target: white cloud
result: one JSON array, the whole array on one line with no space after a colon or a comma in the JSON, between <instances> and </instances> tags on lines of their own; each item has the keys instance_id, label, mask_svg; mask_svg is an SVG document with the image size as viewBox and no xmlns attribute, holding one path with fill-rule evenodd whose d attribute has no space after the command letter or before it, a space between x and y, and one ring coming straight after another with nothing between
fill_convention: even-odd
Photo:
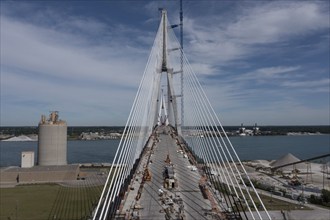
<instances>
[{"instance_id":1,"label":"white cloud","mask_svg":"<svg viewBox=\"0 0 330 220\"><path fill-rule=\"evenodd\" d=\"M149 17L157 17L150 20L146 17L129 25L111 21L104 23L94 17L70 15L52 10L40 10L28 18L18 18L16 13L1 13L1 105L1 123L10 124L14 121L19 121L24 124L35 124L39 119L39 115L53 109L61 111L61 116L65 119L71 118L71 124L94 125L120 125L124 124L143 72L155 36L156 28L151 32L142 28L158 21L158 13L159 2L148 3L145 9L150 12ZM314 67L308 67L304 60L298 60L301 54L313 54L316 58L324 50L324 45L329 46L329 36L325 34L329 27L329 7L324 7L322 2L301 1L277 2L259 2L244 2L244 7L229 7L225 17L215 9L208 7L213 13L201 13L194 17L185 14L184 29L187 41L184 46L187 56L191 61L194 70L202 80L211 101L217 111L221 112L226 124L239 124L245 120L267 124L292 124L300 119L300 124L310 124L324 122L329 112L328 101L323 94L314 100L319 105L315 107L300 97L309 97L318 92L329 93L329 81L324 74L309 74ZM323 31L324 39L318 44L314 40L294 45L302 53L294 54L290 44ZM26 119L25 115L20 114L23 109L35 118ZM171 23L175 23L178 19L177 14L171 15ZM200 3L188 3L195 7ZM292 58L297 58L298 62L291 62ZM143 26L140 31L141 26L135 26L139 22ZM213 5L222 4L220 0ZM261 61L254 58L266 58ZM320 72L322 68L315 64ZM274 55L278 56L275 63Z\"/></svg>"},{"instance_id":2,"label":"white cloud","mask_svg":"<svg viewBox=\"0 0 330 220\"><path fill-rule=\"evenodd\" d=\"M216 70L212 65L205 63L192 63L190 64L195 73L199 75L214 75L216 71Z\"/></svg>"},{"instance_id":3,"label":"white cloud","mask_svg":"<svg viewBox=\"0 0 330 220\"><path fill-rule=\"evenodd\" d=\"M208 86L206 89L208 96L211 100L216 100L216 102L212 102L212 104L219 116L222 123L226 125L239 125L242 123L250 125L257 123L260 125L315 125L317 124L328 125L330 121L329 110L329 102L321 105L315 106L311 104L306 105L305 100L297 99L298 94L294 91L291 92L286 90L270 89L258 89L238 90L233 86L228 85L224 87ZM317 100L320 96L310 96Z\"/></svg>"},{"instance_id":4,"label":"white cloud","mask_svg":"<svg viewBox=\"0 0 330 220\"><path fill-rule=\"evenodd\" d=\"M108 31L106 30L111 28L109 26L105 24L90 18L82 17L69 17L69 18L65 20L61 20L61 23L60 23L56 25L56 29L61 29L66 31L67 32L78 31L86 33L93 35L99 35L103 34L107 32Z\"/></svg>"},{"instance_id":5,"label":"white cloud","mask_svg":"<svg viewBox=\"0 0 330 220\"><path fill-rule=\"evenodd\" d=\"M311 80L305 81L289 81L283 82L283 84L281 85L288 87L297 87L306 88L310 87L314 88L323 87L328 88L328 93L330 89L330 79L328 78L326 79L315 80L309 81Z\"/></svg>"},{"instance_id":6,"label":"white cloud","mask_svg":"<svg viewBox=\"0 0 330 220\"><path fill-rule=\"evenodd\" d=\"M245 120L250 120L249 123L258 122L272 124L308 124L327 123L329 118L329 80L325 78L328 74L328 69L321 68L322 64L328 66L323 60L319 61L317 57L329 52L328 32L329 24L329 4L322 2L300 1L278 2L246 2L240 7L236 7L226 14L226 18L222 19L223 13L211 14L204 19L197 17L185 17L185 31L189 43L186 42L186 52L197 67L199 62L208 67L204 70L207 74L196 71L201 77L207 93L216 111L221 113L224 124L239 124ZM317 43L316 37L325 36L326 40ZM317 99L309 101L310 97L314 97L318 93ZM248 64L244 66L239 63ZM210 70L215 72L210 74Z\"/></svg>"},{"instance_id":7,"label":"white cloud","mask_svg":"<svg viewBox=\"0 0 330 220\"><path fill-rule=\"evenodd\" d=\"M265 80L280 78L285 78L292 77L292 73L294 73L302 67L298 66L276 66L274 67L268 67L257 69L252 72L251 72L244 74L243 74L235 79L236 80L260 80L267 79Z\"/></svg>"},{"instance_id":8,"label":"white cloud","mask_svg":"<svg viewBox=\"0 0 330 220\"><path fill-rule=\"evenodd\" d=\"M107 82L110 84L130 86L136 86L141 76L135 72L136 68L142 70L141 60L137 60L135 52L124 58L117 55L122 53L129 54L135 50L128 47L111 47L107 45L103 48L99 46L95 47L85 43L77 46L74 40L83 42L79 35L73 36L38 27L31 25L13 21L3 18L1 24L3 32L1 40L2 49L1 50L2 64L6 67L15 68L45 76L49 76L69 80L87 81L100 83ZM126 65L128 61L132 65Z\"/></svg>"},{"instance_id":9,"label":"white cloud","mask_svg":"<svg viewBox=\"0 0 330 220\"><path fill-rule=\"evenodd\" d=\"M189 40L188 53L195 60L200 60L203 58L213 65L216 63L224 66L233 61L254 57L254 56L264 54L268 55L274 52L276 47L269 45L273 43L288 42L296 37L307 36L319 31L325 31L329 26L329 11L321 7L324 5L317 2L296 1L292 2L268 2L261 4L244 4L245 8L241 11L237 10L236 13L232 13L231 19L227 18L225 23L218 23L222 20L217 16L212 15L207 24L205 19L201 22L193 17L185 17L185 24L184 28Z\"/></svg>"},{"instance_id":10,"label":"white cloud","mask_svg":"<svg viewBox=\"0 0 330 220\"><path fill-rule=\"evenodd\" d=\"M127 102L132 101L134 96L135 90L119 89L104 86L102 87L89 84L84 86L59 82L54 82L41 79L22 76L12 72L2 72L1 101L6 103L0 107L4 110L1 115L3 124L7 124L12 120L17 120L24 122L28 119L26 114L21 114L23 108L33 112L34 120L41 114L45 114L50 110L60 110L62 117L66 118L65 116L71 112L74 116L67 119L73 121L72 123L77 124L82 123L80 118L85 118L83 123L92 124L97 124L102 125L104 119L112 123L110 124L123 124L129 111ZM90 120L95 117L95 121Z\"/></svg>"},{"instance_id":11,"label":"white cloud","mask_svg":"<svg viewBox=\"0 0 330 220\"><path fill-rule=\"evenodd\" d=\"M297 2L293 1L286 3L280 2L282 3L275 2L251 9L251 8L246 9L236 22L228 25L226 32L228 38L232 38L236 42L246 44L255 44L272 43L280 41L286 41L293 36L310 34L315 31L329 27L329 16L326 11L322 11L322 5L312 2Z\"/></svg>"},{"instance_id":12,"label":"white cloud","mask_svg":"<svg viewBox=\"0 0 330 220\"><path fill-rule=\"evenodd\" d=\"M86 38L86 33L66 32L64 28L45 27L16 20L9 17L1 16L1 105L2 112L1 117L1 123L10 125L19 120L24 124L30 124L31 119L27 119L25 115L18 117L24 104L31 112L38 112L38 115L54 108L64 111L64 115L70 111L74 115L80 114L80 118L73 119L74 124L81 124L81 116L86 118L84 123L88 124L121 125L125 124L131 103L128 101L133 99L142 76L148 56L149 48L143 49L130 44L125 38L112 38L110 42L96 43L90 39ZM80 20L78 18L66 26L74 26L78 29L86 31L104 29L103 24L93 21ZM137 31L124 26L116 27L120 32L115 33L119 35ZM93 114L98 114L95 121L90 121ZM85 21L88 27L82 26ZM39 120L34 118L35 123ZM35 106L29 104L35 103Z\"/></svg>"}]
</instances>

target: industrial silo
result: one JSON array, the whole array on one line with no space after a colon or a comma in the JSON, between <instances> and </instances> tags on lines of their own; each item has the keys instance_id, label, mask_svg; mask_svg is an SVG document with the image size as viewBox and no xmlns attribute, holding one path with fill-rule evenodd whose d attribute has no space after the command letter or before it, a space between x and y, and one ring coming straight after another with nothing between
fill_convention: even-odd
<instances>
[{"instance_id":1,"label":"industrial silo","mask_svg":"<svg viewBox=\"0 0 330 220\"><path fill-rule=\"evenodd\" d=\"M39 124L38 149L38 165L42 166L51 165L67 165L67 125L65 121L59 120L58 111L54 111L50 113L49 120L42 114L41 120Z\"/></svg>"}]
</instances>

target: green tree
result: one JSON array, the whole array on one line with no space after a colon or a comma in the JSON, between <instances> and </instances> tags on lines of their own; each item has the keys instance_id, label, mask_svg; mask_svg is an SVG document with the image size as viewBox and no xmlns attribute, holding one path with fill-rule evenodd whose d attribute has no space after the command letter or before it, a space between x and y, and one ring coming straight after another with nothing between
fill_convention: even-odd
<instances>
[{"instance_id":1,"label":"green tree","mask_svg":"<svg viewBox=\"0 0 330 220\"><path fill-rule=\"evenodd\" d=\"M323 189L321 192L321 196L323 203L327 204L328 203L330 202L330 191Z\"/></svg>"}]
</instances>

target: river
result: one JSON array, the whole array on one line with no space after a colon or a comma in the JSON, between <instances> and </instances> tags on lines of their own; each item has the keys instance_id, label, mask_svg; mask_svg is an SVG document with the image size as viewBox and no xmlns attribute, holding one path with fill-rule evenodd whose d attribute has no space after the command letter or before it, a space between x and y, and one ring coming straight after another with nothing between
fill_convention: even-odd
<instances>
[{"instance_id":1,"label":"river","mask_svg":"<svg viewBox=\"0 0 330 220\"><path fill-rule=\"evenodd\" d=\"M324 154L330 153L330 135L305 135L300 136L261 136L239 137L229 137L241 160L247 160L264 159L269 160L276 159L288 153L291 153L301 159L305 159ZM115 154L119 141L120 140L97 140L95 141L68 141L68 156L67 154L68 163L111 163ZM35 161L37 161L37 141L23 142L6 142L0 141L0 166L20 166L21 154L22 151L35 151Z\"/></svg>"}]
</instances>

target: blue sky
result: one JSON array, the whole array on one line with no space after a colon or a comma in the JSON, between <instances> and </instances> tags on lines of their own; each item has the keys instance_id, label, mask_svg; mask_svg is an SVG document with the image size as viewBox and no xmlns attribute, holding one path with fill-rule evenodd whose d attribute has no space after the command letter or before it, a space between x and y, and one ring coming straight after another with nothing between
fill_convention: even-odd
<instances>
[{"instance_id":1,"label":"blue sky","mask_svg":"<svg viewBox=\"0 0 330 220\"><path fill-rule=\"evenodd\" d=\"M61 118L67 121L69 125L124 125L126 121L147 61L159 23L159 7L167 8L170 22L174 24L179 22L178 10L179 6L178 1L5 1L1 1L1 126L14 125L34 126L39 122L41 114L47 114L51 110L59 110ZM329 1L195 1L184 1L184 50L223 124L228 125L250 124L269 125L329 125L329 86Z\"/></svg>"}]
</instances>

